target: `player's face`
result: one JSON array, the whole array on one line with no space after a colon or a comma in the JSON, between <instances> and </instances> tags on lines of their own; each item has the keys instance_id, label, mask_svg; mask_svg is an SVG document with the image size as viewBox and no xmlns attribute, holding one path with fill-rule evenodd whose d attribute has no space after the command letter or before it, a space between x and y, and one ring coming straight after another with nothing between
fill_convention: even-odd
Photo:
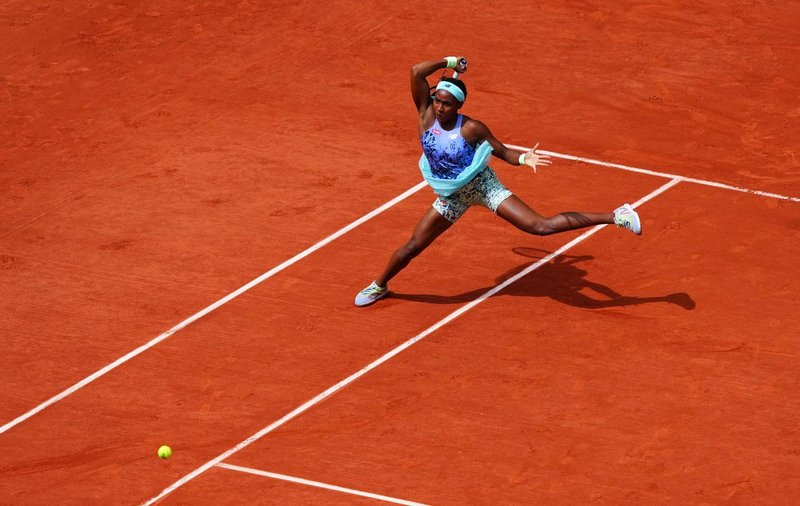
<instances>
[{"instance_id":1,"label":"player's face","mask_svg":"<svg viewBox=\"0 0 800 506\"><path fill-rule=\"evenodd\" d=\"M433 108L436 117L440 123L445 123L455 118L461 105L447 90L438 90L433 96Z\"/></svg>"}]
</instances>

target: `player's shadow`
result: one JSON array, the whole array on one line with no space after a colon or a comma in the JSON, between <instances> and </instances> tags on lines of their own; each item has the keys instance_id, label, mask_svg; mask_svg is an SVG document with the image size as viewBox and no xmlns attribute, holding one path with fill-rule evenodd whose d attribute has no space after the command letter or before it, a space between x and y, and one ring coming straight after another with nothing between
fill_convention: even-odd
<instances>
[{"instance_id":1,"label":"player's shadow","mask_svg":"<svg viewBox=\"0 0 800 506\"><path fill-rule=\"evenodd\" d=\"M590 255L577 256L561 255L512 283L501 291L500 295L539 297L548 297L559 302L573 306L592 309L655 303L669 303L677 305L687 310L693 310L697 304L687 293L679 292L666 295L641 297L621 294L605 285L586 279L588 272L578 265L582 262L594 259ZM464 293L449 296L430 294L413 294L392 292L389 297L420 302L440 304L453 304L470 302L494 287L485 287ZM516 253L536 260L519 265L495 279L498 285L528 268L549 253L540 249L519 247L512 250Z\"/></svg>"}]
</instances>

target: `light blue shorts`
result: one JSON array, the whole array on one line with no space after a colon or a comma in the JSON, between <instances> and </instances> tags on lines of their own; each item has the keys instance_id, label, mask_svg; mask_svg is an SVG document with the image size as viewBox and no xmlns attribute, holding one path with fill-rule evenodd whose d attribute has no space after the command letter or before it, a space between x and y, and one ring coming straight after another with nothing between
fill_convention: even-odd
<instances>
[{"instance_id":1,"label":"light blue shorts","mask_svg":"<svg viewBox=\"0 0 800 506\"><path fill-rule=\"evenodd\" d=\"M445 218L454 224L466 211L470 207L474 205L481 205L496 213L497 208L504 200L513 195L499 180L491 168L486 167L466 185L448 197L439 196L432 206Z\"/></svg>"}]
</instances>

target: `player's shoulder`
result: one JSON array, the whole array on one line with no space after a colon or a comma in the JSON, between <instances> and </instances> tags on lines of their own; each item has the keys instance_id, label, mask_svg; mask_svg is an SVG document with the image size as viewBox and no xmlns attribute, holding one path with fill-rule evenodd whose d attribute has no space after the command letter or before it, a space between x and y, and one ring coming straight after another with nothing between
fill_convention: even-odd
<instances>
[{"instance_id":1,"label":"player's shoulder","mask_svg":"<svg viewBox=\"0 0 800 506\"><path fill-rule=\"evenodd\" d=\"M462 114L462 130L471 131L477 133L481 133L488 132L488 127L482 122L474 118Z\"/></svg>"}]
</instances>

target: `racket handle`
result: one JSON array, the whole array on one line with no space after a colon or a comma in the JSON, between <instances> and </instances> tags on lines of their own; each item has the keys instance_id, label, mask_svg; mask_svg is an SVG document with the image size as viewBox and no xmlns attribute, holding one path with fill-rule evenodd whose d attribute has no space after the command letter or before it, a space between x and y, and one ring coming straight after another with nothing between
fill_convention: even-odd
<instances>
[{"instance_id":1,"label":"racket handle","mask_svg":"<svg viewBox=\"0 0 800 506\"><path fill-rule=\"evenodd\" d=\"M467 62L466 58L462 58L458 60L460 61L459 62L466 71ZM453 78L458 78L459 73L454 71Z\"/></svg>"}]
</instances>

